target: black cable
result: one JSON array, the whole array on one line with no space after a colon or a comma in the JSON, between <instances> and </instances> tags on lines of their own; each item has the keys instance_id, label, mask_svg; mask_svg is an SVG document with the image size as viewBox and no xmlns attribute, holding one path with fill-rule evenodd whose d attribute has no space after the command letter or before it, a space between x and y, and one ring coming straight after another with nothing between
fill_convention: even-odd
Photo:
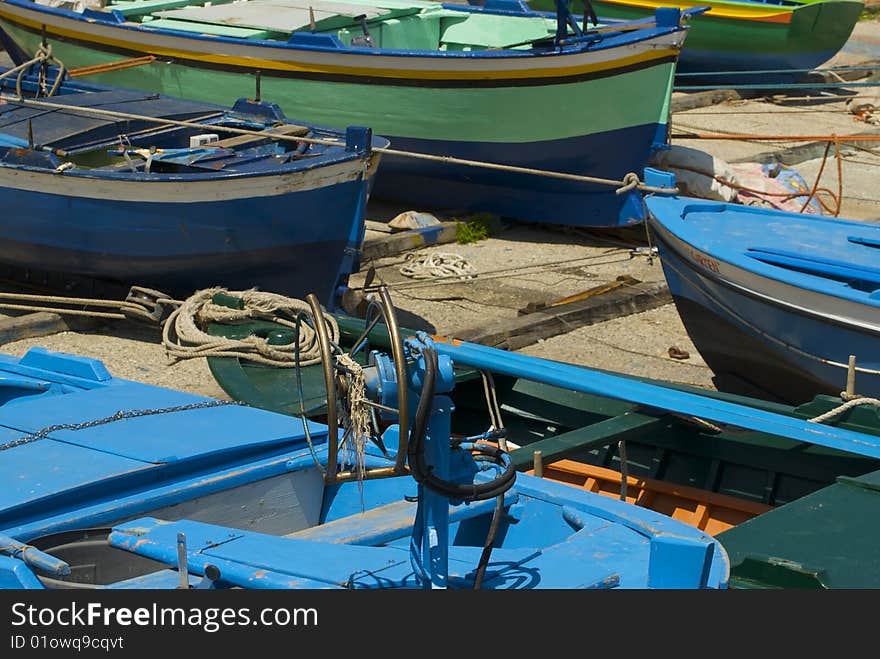
<instances>
[{"instance_id":1,"label":"black cable","mask_svg":"<svg viewBox=\"0 0 880 659\"><path fill-rule=\"evenodd\" d=\"M422 352L425 363L425 373L419 403L414 417L408 450L408 460L412 476L419 483L448 498L464 501L486 500L502 495L512 486L516 476L516 470L504 451L488 444L475 444L471 451L478 456L483 456L505 469L498 477L485 483L458 484L440 479L432 473L433 468L425 463L424 445L436 384L438 365L437 351L426 347Z\"/></svg>"},{"instance_id":2,"label":"black cable","mask_svg":"<svg viewBox=\"0 0 880 659\"><path fill-rule=\"evenodd\" d=\"M477 568L474 581L474 590L480 590L489 561L493 547L504 511L504 496L501 495L496 498L496 504L490 526L481 556Z\"/></svg>"}]
</instances>

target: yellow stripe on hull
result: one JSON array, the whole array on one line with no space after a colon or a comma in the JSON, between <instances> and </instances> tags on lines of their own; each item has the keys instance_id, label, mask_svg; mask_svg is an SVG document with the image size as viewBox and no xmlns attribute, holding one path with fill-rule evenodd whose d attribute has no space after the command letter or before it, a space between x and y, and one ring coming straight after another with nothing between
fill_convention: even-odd
<instances>
[{"instance_id":1,"label":"yellow stripe on hull","mask_svg":"<svg viewBox=\"0 0 880 659\"><path fill-rule=\"evenodd\" d=\"M341 66L330 64L309 63L224 55L217 53L186 50L146 44L135 41L111 38L56 26L44 20L35 21L5 10L0 4L0 18L36 31L46 28L47 36L71 40L86 44L96 44L114 49L163 57L266 72L277 72L350 76L354 77L423 80L518 80L538 78L565 78L594 73L610 72L616 69L677 57L680 51L675 48L654 48L626 57L614 58L609 61L571 66L514 69L502 68L491 70L459 70L371 68ZM406 61L412 63L417 60L424 60L429 67L453 58L428 57L418 58L407 54ZM132 23L137 26L137 32L177 39L188 39L153 30ZM503 63L520 58L500 58ZM256 44L246 44L253 47L267 49ZM364 59L375 59L375 56L364 56Z\"/></svg>"},{"instance_id":2,"label":"yellow stripe on hull","mask_svg":"<svg viewBox=\"0 0 880 659\"><path fill-rule=\"evenodd\" d=\"M714 5L705 15L714 18L724 18L786 24L791 22L794 8L788 10L778 7L755 7L727 5L723 6ZM652 12L658 8L679 8L683 10L698 7L707 6L708 2L703 2L691 0L674 0L670 1L646 0L629 1L625 0L602 0L617 5L641 9Z\"/></svg>"}]
</instances>

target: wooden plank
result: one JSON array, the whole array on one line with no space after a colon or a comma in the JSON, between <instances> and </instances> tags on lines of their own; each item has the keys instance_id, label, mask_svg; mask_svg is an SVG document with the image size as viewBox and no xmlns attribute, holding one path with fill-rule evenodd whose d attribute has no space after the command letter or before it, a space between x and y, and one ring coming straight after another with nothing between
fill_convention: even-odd
<instances>
[{"instance_id":1,"label":"wooden plank","mask_svg":"<svg viewBox=\"0 0 880 659\"><path fill-rule=\"evenodd\" d=\"M510 457L515 467L519 470L532 468L534 451L541 450L544 462L547 464L565 457L573 452L607 444L612 441L631 440L657 431L669 422L665 416L651 416L640 413L633 412L610 418L588 426L529 444L511 452Z\"/></svg>"},{"instance_id":2,"label":"wooden plank","mask_svg":"<svg viewBox=\"0 0 880 659\"><path fill-rule=\"evenodd\" d=\"M365 220L365 227L367 230L380 232L383 233L393 233L394 231L387 222L383 222L370 220Z\"/></svg>"},{"instance_id":3,"label":"wooden plank","mask_svg":"<svg viewBox=\"0 0 880 659\"><path fill-rule=\"evenodd\" d=\"M68 321L58 314L46 312L35 312L20 316L0 318L0 345L24 339L48 336L71 330Z\"/></svg>"},{"instance_id":4,"label":"wooden plank","mask_svg":"<svg viewBox=\"0 0 880 659\"><path fill-rule=\"evenodd\" d=\"M671 100L671 112L676 113L716 105L729 101L740 100L757 97L760 93L731 89L715 89L695 92L675 92Z\"/></svg>"},{"instance_id":5,"label":"wooden plank","mask_svg":"<svg viewBox=\"0 0 880 659\"><path fill-rule=\"evenodd\" d=\"M209 143L207 146L212 147L232 148L250 143L269 139L274 136L299 136L306 135L309 131L309 127L293 124L288 124L275 127L250 135L241 135Z\"/></svg>"},{"instance_id":6,"label":"wooden plank","mask_svg":"<svg viewBox=\"0 0 880 659\"><path fill-rule=\"evenodd\" d=\"M672 299L665 281L653 282L641 282L613 289L585 300L557 306L488 325L456 332L455 339L510 350L515 350L543 339L569 332L576 328L644 311L671 303Z\"/></svg>"},{"instance_id":7,"label":"wooden plank","mask_svg":"<svg viewBox=\"0 0 880 659\"><path fill-rule=\"evenodd\" d=\"M457 222L441 222L439 225L395 233L375 239L369 239L365 240L362 254L364 258L379 258L396 255L408 251L418 249L429 245L450 243L456 241L457 231Z\"/></svg>"}]
</instances>

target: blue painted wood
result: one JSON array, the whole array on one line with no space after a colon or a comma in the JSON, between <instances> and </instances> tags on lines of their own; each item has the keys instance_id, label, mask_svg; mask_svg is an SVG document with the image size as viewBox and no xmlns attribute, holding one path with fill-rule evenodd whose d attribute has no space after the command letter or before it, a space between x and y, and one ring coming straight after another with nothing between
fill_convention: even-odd
<instances>
[{"instance_id":1,"label":"blue painted wood","mask_svg":"<svg viewBox=\"0 0 880 659\"><path fill-rule=\"evenodd\" d=\"M808 443L873 457L880 457L880 443L873 437L854 432L817 424L760 410L684 392L562 363L456 341L452 343L437 343L438 353L450 356L458 366L470 366L516 377L520 377L585 393L590 393L643 404L649 407L696 416L700 418L790 438Z\"/></svg>"},{"instance_id":2,"label":"blue painted wood","mask_svg":"<svg viewBox=\"0 0 880 659\"><path fill-rule=\"evenodd\" d=\"M6 556L0 556L0 589L29 589L40 590L44 588L42 584L35 575L22 561Z\"/></svg>"},{"instance_id":3,"label":"blue painted wood","mask_svg":"<svg viewBox=\"0 0 880 659\"><path fill-rule=\"evenodd\" d=\"M870 223L657 195L647 200L667 282L689 333L703 357L716 373L716 387L735 393L747 393L799 404L820 393L837 394L846 387L848 356L856 355L856 393L868 396L880 396L880 272L877 247L880 242L880 226ZM750 391L741 386L748 382Z\"/></svg>"},{"instance_id":4,"label":"blue painted wood","mask_svg":"<svg viewBox=\"0 0 880 659\"><path fill-rule=\"evenodd\" d=\"M413 529L417 503L404 499L366 510L360 515L354 514L288 535L293 538L334 543L342 543L360 545L376 545L383 544L409 536ZM448 521L452 524L475 517L492 513L495 503L494 499L449 506ZM509 506L515 504L518 498L515 494L507 493L505 497L505 505Z\"/></svg>"},{"instance_id":5,"label":"blue painted wood","mask_svg":"<svg viewBox=\"0 0 880 659\"><path fill-rule=\"evenodd\" d=\"M272 103L240 102L230 108L157 95L65 80L56 96L39 101L167 119L197 121L204 129L163 126L146 120L100 118L71 111L58 112L7 101L0 108L0 196L4 197L0 226L0 262L24 268L34 268L156 288L183 297L202 287L219 285L234 289L258 287L301 298L312 291L331 309L337 305L336 292L359 266L365 200L371 181L363 162L372 159L371 148L389 144L362 127L346 132L300 123L311 137L337 140L339 146L311 145L266 140L204 152L190 146L190 137L199 133L222 133L222 125L257 131L292 123ZM131 149L159 150L149 168L134 154L134 169L122 160L120 135ZM24 78L24 97L36 92L36 68ZM0 80L1 91L14 92L15 79ZM32 134L36 149L26 149ZM163 149L177 156L165 159Z\"/></svg>"},{"instance_id":6,"label":"blue painted wood","mask_svg":"<svg viewBox=\"0 0 880 659\"><path fill-rule=\"evenodd\" d=\"M303 437L301 423L286 416L239 406L221 406L121 419L85 429L51 431L40 439L0 451L0 478L14 486L0 491L0 531L13 542L33 544L58 561L66 560L44 544L50 534L115 525L111 545L176 567L178 531L187 535L188 569L199 578L211 564L222 572L214 587L293 588L418 588L426 582L416 573L410 548L410 533L423 543L422 561L439 560L430 526L418 529L408 497L415 493L414 480L407 476L325 488ZM487 588L568 588L725 587L728 564L723 549L705 534L670 518L598 495L521 474L505 496L505 511L482 585ZM199 397L117 379L98 381L37 368L32 364L20 379L47 382L62 376L82 384L25 396L0 406L0 446L37 429L37 424L91 421L136 403L139 409L204 401ZM444 546L449 565L437 585L472 587L495 500L467 505L443 502L445 509L431 518L438 541L448 533ZM312 498L316 527L288 538L256 531L253 501L242 498L250 486L295 476L299 499ZM166 569L104 585L112 588L176 587L173 571ZM17 563L0 564L0 584L31 588ZM223 524L205 522L209 507L198 508L213 495L221 496ZM313 424L317 460L326 462L323 427ZM368 466L388 466L390 461L371 446L365 458ZM431 426L433 442L449 429L444 411ZM43 365L69 370L64 357L44 354ZM0 373L15 373L20 364L0 359ZM449 407L442 397L435 401L441 410ZM488 472L479 473L477 482L490 480ZM269 510L274 503L261 499L261 505ZM150 512L163 511L164 520Z\"/></svg>"}]
</instances>

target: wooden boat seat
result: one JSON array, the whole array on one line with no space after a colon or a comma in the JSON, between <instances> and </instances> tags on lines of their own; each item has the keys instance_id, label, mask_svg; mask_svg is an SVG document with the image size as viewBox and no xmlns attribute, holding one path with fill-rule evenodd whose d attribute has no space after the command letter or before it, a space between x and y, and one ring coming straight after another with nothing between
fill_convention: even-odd
<instances>
[{"instance_id":1,"label":"wooden boat seat","mask_svg":"<svg viewBox=\"0 0 880 659\"><path fill-rule=\"evenodd\" d=\"M270 31L223 25L217 25L180 20L166 19L162 18L149 21L147 25L152 28L174 30L195 33L195 34L248 39L269 39L272 33Z\"/></svg>"},{"instance_id":2,"label":"wooden boat seat","mask_svg":"<svg viewBox=\"0 0 880 659\"><path fill-rule=\"evenodd\" d=\"M286 538L327 542L337 544L374 545L385 543L408 536L412 532L416 510L416 503L404 500L390 503L367 511L361 514L356 514L313 527L285 535ZM450 523L472 518L485 514L491 514L495 505L495 499L464 505L450 506ZM518 495L507 493L505 497L505 505L511 505L518 500Z\"/></svg>"},{"instance_id":3,"label":"wooden boat seat","mask_svg":"<svg viewBox=\"0 0 880 659\"><path fill-rule=\"evenodd\" d=\"M239 147L244 145L269 139L274 136L284 135L285 136L305 136L310 130L308 127L294 124L287 124L275 127L250 135L240 135L210 143L210 147L227 148L232 148Z\"/></svg>"},{"instance_id":4,"label":"wooden boat seat","mask_svg":"<svg viewBox=\"0 0 880 659\"><path fill-rule=\"evenodd\" d=\"M129 0L125 1L113 2L108 5L107 9L117 10L127 18L137 17L157 11L176 9L186 7L190 4L191 0Z\"/></svg>"}]
</instances>

